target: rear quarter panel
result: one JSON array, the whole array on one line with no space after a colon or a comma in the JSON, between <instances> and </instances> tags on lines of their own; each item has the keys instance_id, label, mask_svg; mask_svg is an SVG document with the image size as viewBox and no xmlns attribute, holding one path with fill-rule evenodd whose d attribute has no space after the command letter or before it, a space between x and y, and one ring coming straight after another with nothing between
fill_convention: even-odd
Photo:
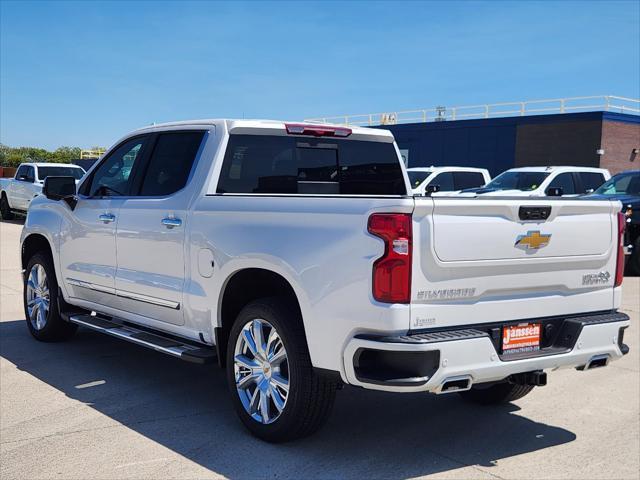
<instances>
[{"instance_id":1,"label":"rear quarter panel","mask_svg":"<svg viewBox=\"0 0 640 480\"><path fill-rule=\"evenodd\" d=\"M367 219L372 212L412 212L413 198L368 198L239 195L208 195L198 200L192 213L188 238L190 280L187 286L185 299L187 316L203 329L221 325L220 308L224 287L233 274L245 268L263 268L279 274L290 283L299 300L313 366L341 371L341 353L347 340L357 331L383 331L406 332L409 321L409 306L378 303L372 299L371 279L373 262L384 253L383 241L367 233ZM198 257L203 248L212 251L216 270L209 279L198 274Z\"/></svg>"}]
</instances>

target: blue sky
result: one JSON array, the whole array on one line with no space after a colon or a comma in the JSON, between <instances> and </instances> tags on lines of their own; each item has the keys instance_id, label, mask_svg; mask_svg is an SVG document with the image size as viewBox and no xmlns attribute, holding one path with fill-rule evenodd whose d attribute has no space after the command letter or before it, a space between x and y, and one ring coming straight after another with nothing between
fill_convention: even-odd
<instances>
[{"instance_id":1,"label":"blue sky","mask_svg":"<svg viewBox=\"0 0 640 480\"><path fill-rule=\"evenodd\" d=\"M195 118L230 117L296 119L327 115L415 109L440 105L469 105L531 99L610 94L638 98L640 94L640 1L528 2L326 2L322 3L96 2L16 2L0 0L0 142L13 146L26 145L47 147L108 145L130 130L155 122Z\"/></svg>"}]
</instances>

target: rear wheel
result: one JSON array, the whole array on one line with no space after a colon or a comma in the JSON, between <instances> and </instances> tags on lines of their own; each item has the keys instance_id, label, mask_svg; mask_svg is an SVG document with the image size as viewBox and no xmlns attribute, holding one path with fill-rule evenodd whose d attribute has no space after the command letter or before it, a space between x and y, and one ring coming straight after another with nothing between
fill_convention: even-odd
<instances>
[{"instance_id":1,"label":"rear wheel","mask_svg":"<svg viewBox=\"0 0 640 480\"><path fill-rule=\"evenodd\" d=\"M4 195L4 192L0 198L0 214L3 220L11 220L14 218L14 214L12 213L5 193Z\"/></svg>"},{"instance_id":2,"label":"rear wheel","mask_svg":"<svg viewBox=\"0 0 640 480\"><path fill-rule=\"evenodd\" d=\"M479 404L486 405L506 403L520 399L532 391L535 386L529 385L518 385L505 382L492 385L488 387L478 386L472 387L471 390L460 392L460 395L465 399Z\"/></svg>"},{"instance_id":3,"label":"rear wheel","mask_svg":"<svg viewBox=\"0 0 640 480\"><path fill-rule=\"evenodd\" d=\"M277 298L269 298L251 302L239 314L230 332L227 350L227 373L232 400L237 413L248 430L257 437L270 442L281 442L307 436L320 428L330 413L335 397L336 383L318 375L312 367L299 314L287 303Z\"/></svg>"},{"instance_id":4,"label":"rear wheel","mask_svg":"<svg viewBox=\"0 0 640 480\"><path fill-rule=\"evenodd\" d=\"M31 257L27 265L24 281L23 293L25 316L28 328L33 337L41 341L60 341L68 339L75 333L77 326L66 321L61 317L58 306L58 285L50 255L45 252L38 252Z\"/></svg>"},{"instance_id":5,"label":"rear wheel","mask_svg":"<svg viewBox=\"0 0 640 480\"><path fill-rule=\"evenodd\" d=\"M640 275L640 235L636 240L633 249L632 253L627 261L627 267L630 273L634 275Z\"/></svg>"}]
</instances>

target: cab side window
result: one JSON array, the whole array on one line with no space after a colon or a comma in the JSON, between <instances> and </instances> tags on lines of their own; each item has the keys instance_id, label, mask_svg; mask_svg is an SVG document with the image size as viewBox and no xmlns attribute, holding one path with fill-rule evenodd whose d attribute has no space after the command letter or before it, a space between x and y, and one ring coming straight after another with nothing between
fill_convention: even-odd
<instances>
[{"instance_id":1,"label":"cab side window","mask_svg":"<svg viewBox=\"0 0 640 480\"><path fill-rule=\"evenodd\" d=\"M183 188L186 184L198 151L204 135L202 131L182 132L162 133L158 137L146 170L139 195L144 196L164 196L172 194Z\"/></svg>"},{"instance_id":2,"label":"cab side window","mask_svg":"<svg viewBox=\"0 0 640 480\"><path fill-rule=\"evenodd\" d=\"M463 190L463 189L480 187L484 186L485 182L484 178L482 174L478 172L454 172L453 174L454 176L455 190Z\"/></svg>"},{"instance_id":3,"label":"cab side window","mask_svg":"<svg viewBox=\"0 0 640 480\"><path fill-rule=\"evenodd\" d=\"M594 191L604 183L605 181L604 175L602 173L590 172L580 172L579 174L582 182L583 190L581 193L590 193Z\"/></svg>"},{"instance_id":4,"label":"cab side window","mask_svg":"<svg viewBox=\"0 0 640 480\"><path fill-rule=\"evenodd\" d=\"M556 178L552 180L548 188L562 188L563 195L567 195L576 194L576 190L573 177L573 173L568 172L559 174Z\"/></svg>"},{"instance_id":5,"label":"cab side window","mask_svg":"<svg viewBox=\"0 0 640 480\"><path fill-rule=\"evenodd\" d=\"M121 145L104 160L96 169L88 181L86 186L83 185L83 189L82 193L89 196L123 196L129 194L131 179L131 173L135 164L140 161L141 154L147 137L138 137L128 141Z\"/></svg>"},{"instance_id":6,"label":"cab side window","mask_svg":"<svg viewBox=\"0 0 640 480\"><path fill-rule=\"evenodd\" d=\"M35 178L35 174L33 166L23 165L19 167L19 168L15 176L16 180L27 182L33 182Z\"/></svg>"},{"instance_id":7,"label":"cab side window","mask_svg":"<svg viewBox=\"0 0 640 480\"><path fill-rule=\"evenodd\" d=\"M25 165L23 165L19 167L15 175L15 178L22 181L26 176L27 170L27 166Z\"/></svg>"},{"instance_id":8,"label":"cab side window","mask_svg":"<svg viewBox=\"0 0 640 480\"><path fill-rule=\"evenodd\" d=\"M436 185L440 186L440 191L455 191L453 176L452 172L444 172L437 175L433 180L429 182L429 185Z\"/></svg>"}]
</instances>

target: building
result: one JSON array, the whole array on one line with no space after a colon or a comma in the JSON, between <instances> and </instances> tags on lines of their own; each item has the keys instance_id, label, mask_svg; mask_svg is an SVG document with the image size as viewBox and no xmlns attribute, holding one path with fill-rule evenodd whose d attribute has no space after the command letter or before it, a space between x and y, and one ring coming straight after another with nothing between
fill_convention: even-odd
<instances>
[{"instance_id":1,"label":"building","mask_svg":"<svg viewBox=\"0 0 640 480\"><path fill-rule=\"evenodd\" d=\"M312 120L372 126L389 129L394 135L408 167L429 166L470 166L487 168L493 176L513 167L526 166L575 165L607 168L613 174L624 170L640 168L640 104L638 100L619 97L583 97L579 99L539 101L452 108L437 107L431 110L339 117ZM550 114L534 114L547 111L554 112Z\"/></svg>"}]
</instances>

